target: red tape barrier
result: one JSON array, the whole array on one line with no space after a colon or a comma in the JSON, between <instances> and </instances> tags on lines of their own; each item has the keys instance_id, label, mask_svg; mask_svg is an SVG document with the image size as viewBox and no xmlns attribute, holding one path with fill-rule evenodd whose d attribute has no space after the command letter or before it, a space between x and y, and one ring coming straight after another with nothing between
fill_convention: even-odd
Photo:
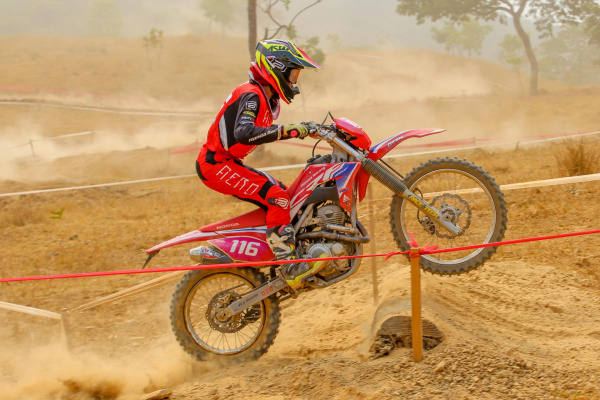
<instances>
[{"instance_id":1,"label":"red tape barrier","mask_svg":"<svg viewBox=\"0 0 600 400\"><path fill-rule=\"evenodd\" d=\"M104 276L138 274L164 272L184 271L189 270L198 270L222 268L234 268L250 266L262 266L288 264L298 263L298 260L279 260L281 261L258 262L239 263L229 264L201 265L173 267L150 269L93 272L89 273L81 273L57 275L38 276L15 278L1 278L0 282L8 282L27 281L40 280L63 279L85 277L93 277ZM308 262L330 260L339 260L359 258L377 257L384 256L388 259L392 256L400 254L409 254L407 250L406 252L393 252L382 254L335 257L326 258L302 259L301 262Z\"/></svg>"},{"instance_id":2,"label":"red tape barrier","mask_svg":"<svg viewBox=\"0 0 600 400\"><path fill-rule=\"evenodd\" d=\"M233 268L249 266L258 266L275 265L295 263L299 260L280 260L282 261L258 262L227 264L205 265L186 266L138 270L105 271L99 272L68 274L26 277L10 278L1 278L0 282L10 282L61 279L106 276L139 274L193 270L198 270L222 268ZM546 236L511 240L507 241L473 245L439 250L434 246L425 245L419 251L420 255L433 254L475 249L530 242L585 235L595 234L600 233L600 229L587 231L561 234ZM339 260L359 258L385 257L384 262L394 255L409 254L409 251L397 251L380 254L351 256L309 259L302 259L302 261L308 262L330 260ZM414 246L418 244L414 240L409 243Z\"/></svg>"}]
</instances>

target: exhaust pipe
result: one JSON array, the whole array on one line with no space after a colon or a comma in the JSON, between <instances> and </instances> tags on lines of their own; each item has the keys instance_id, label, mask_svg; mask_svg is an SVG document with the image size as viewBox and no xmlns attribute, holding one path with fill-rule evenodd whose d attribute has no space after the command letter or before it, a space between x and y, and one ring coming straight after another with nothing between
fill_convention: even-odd
<instances>
[{"instance_id":1,"label":"exhaust pipe","mask_svg":"<svg viewBox=\"0 0 600 400\"><path fill-rule=\"evenodd\" d=\"M213 246L203 246L198 247L190 250L190 256L192 260L197 262L200 264L219 264L234 263L234 260L224 253L219 249Z\"/></svg>"}]
</instances>

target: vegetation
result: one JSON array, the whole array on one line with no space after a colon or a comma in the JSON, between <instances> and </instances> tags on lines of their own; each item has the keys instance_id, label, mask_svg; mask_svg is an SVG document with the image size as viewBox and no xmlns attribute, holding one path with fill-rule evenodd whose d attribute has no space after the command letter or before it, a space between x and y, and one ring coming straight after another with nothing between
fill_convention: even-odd
<instances>
[{"instance_id":1,"label":"vegetation","mask_svg":"<svg viewBox=\"0 0 600 400\"><path fill-rule=\"evenodd\" d=\"M555 36L542 43L540 47L540 64L541 76L549 78L559 80L569 85L596 84L600 84L600 48L590 43L588 38L581 27L571 27L562 30Z\"/></svg>"},{"instance_id":2,"label":"vegetation","mask_svg":"<svg viewBox=\"0 0 600 400\"><path fill-rule=\"evenodd\" d=\"M597 21L600 16L600 4L593 0L550 0L541 2L534 0L466 0L437 2L417 0L398 0L397 12L402 15L415 16L419 25L427 19L434 21L445 18L451 21L465 21L469 18L476 18L488 21L496 20L506 24L510 18L524 47L530 67L530 83L529 88L530 94L534 95L538 93L538 86L539 64L528 33L523 29L522 20L528 18L535 20L536 29L542 38L552 36L554 24L574 25L583 22L587 33L600 44L600 30L597 26Z\"/></svg>"},{"instance_id":3,"label":"vegetation","mask_svg":"<svg viewBox=\"0 0 600 400\"><path fill-rule=\"evenodd\" d=\"M235 18L235 14L234 11L236 7L236 0L201 0L199 4L200 9L202 10L205 17L209 19L209 22L213 21L221 25L222 31L222 36L224 35L224 31L226 27L230 26ZM209 37L210 35L210 25L209 27Z\"/></svg>"},{"instance_id":4,"label":"vegetation","mask_svg":"<svg viewBox=\"0 0 600 400\"><path fill-rule=\"evenodd\" d=\"M573 141L565 142L554 154L558 165L562 172L567 176L573 176L586 175L596 173L599 171L599 166L600 156L594 149L590 147L581 138L577 141Z\"/></svg>"},{"instance_id":5,"label":"vegetation","mask_svg":"<svg viewBox=\"0 0 600 400\"><path fill-rule=\"evenodd\" d=\"M521 90L523 92L523 86L521 82L521 70L524 63L525 51L522 43L516 35L507 34L505 36L500 44L501 50L499 56L500 61L508 65L517 73Z\"/></svg>"},{"instance_id":6,"label":"vegetation","mask_svg":"<svg viewBox=\"0 0 600 400\"><path fill-rule=\"evenodd\" d=\"M281 20L277 13L282 11L279 6L283 6L285 11L289 11L291 0L265 0L259 5L256 0L248 0L248 7L249 47L250 59L254 60L255 48L257 41L257 31L256 8L258 7L269 19L275 27L265 27L265 31L263 39L272 39L279 36L284 35L292 39L296 38L296 32L294 24L296 18L310 8L321 2L323 0L315 0L294 14L290 20L286 23ZM322 50L317 47L319 41L319 37L311 37L307 42L305 47L311 47L312 53L307 53L311 56L324 59L324 54ZM302 43L297 44L303 47Z\"/></svg>"},{"instance_id":7,"label":"vegetation","mask_svg":"<svg viewBox=\"0 0 600 400\"><path fill-rule=\"evenodd\" d=\"M432 26L432 36L437 43L444 44L446 51L458 53L462 57L465 51L470 58L473 54L481 54L481 49L485 38L492 30L491 25L481 25L478 20L469 19L468 20L459 22L445 21L442 30Z\"/></svg>"},{"instance_id":8,"label":"vegetation","mask_svg":"<svg viewBox=\"0 0 600 400\"><path fill-rule=\"evenodd\" d=\"M157 67L160 63L160 59L162 54L163 46L163 31L155 28L152 28L149 35L143 37L143 40L150 69L152 69L152 58L150 54L153 53L156 61Z\"/></svg>"}]
</instances>

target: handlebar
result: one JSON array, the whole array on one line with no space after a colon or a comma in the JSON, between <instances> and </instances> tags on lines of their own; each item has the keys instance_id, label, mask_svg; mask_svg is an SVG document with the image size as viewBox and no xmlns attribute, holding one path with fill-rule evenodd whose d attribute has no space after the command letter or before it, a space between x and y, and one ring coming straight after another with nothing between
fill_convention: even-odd
<instances>
[{"instance_id":1,"label":"handlebar","mask_svg":"<svg viewBox=\"0 0 600 400\"><path fill-rule=\"evenodd\" d=\"M335 147L351 155L358 160L361 161L365 158L364 154L354 149L338 136L334 126L330 125L317 125L314 121L302 123L309 129L309 135L313 138L327 141L332 147Z\"/></svg>"}]
</instances>

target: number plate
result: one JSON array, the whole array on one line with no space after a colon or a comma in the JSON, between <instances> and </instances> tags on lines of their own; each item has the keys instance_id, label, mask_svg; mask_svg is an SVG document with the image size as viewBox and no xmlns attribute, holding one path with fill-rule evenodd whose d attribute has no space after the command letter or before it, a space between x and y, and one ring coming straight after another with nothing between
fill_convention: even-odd
<instances>
[{"instance_id":1,"label":"number plate","mask_svg":"<svg viewBox=\"0 0 600 400\"><path fill-rule=\"evenodd\" d=\"M272 260L274 256L270 248L266 242L253 237L243 236L236 236L219 239L209 240L209 243L217 247L236 261L241 262L267 261Z\"/></svg>"}]
</instances>

